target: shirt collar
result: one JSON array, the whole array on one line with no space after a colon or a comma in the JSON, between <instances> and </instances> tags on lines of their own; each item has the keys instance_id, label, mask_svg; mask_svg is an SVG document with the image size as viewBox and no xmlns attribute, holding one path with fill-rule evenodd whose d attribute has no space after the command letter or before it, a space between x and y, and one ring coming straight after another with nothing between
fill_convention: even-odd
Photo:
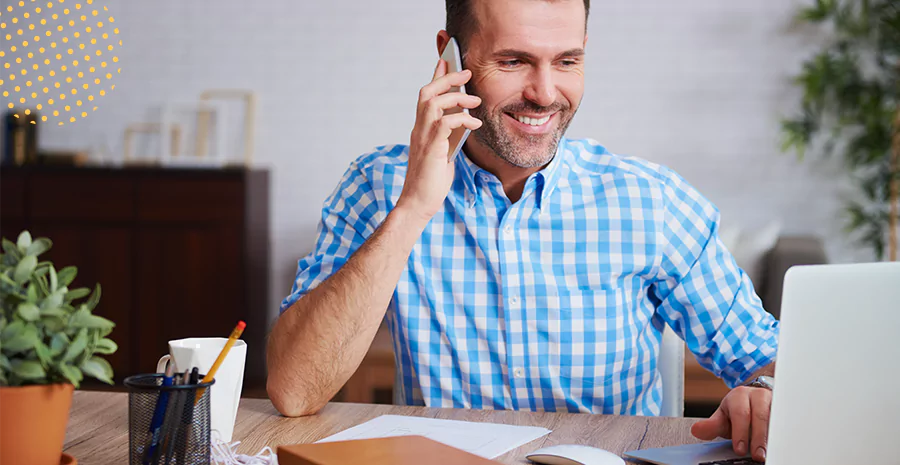
<instances>
[{"instance_id":1,"label":"shirt collar","mask_svg":"<svg viewBox=\"0 0 900 465\"><path fill-rule=\"evenodd\" d=\"M486 171L474 164L465 154L461 149L456 158L456 168L457 176L462 179L465 186L465 199L468 207L473 207L478 197L478 190L475 183L475 176L482 171Z\"/></svg>"},{"instance_id":2,"label":"shirt collar","mask_svg":"<svg viewBox=\"0 0 900 465\"><path fill-rule=\"evenodd\" d=\"M545 208L546 201L554 191L558 183L567 152L567 139L563 137L559 141L556 154L549 164L543 169L535 174L542 177L543 183L541 184L538 208L543 212Z\"/></svg>"},{"instance_id":3,"label":"shirt collar","mask_svg":"<svg viewBox=\"0 0 900 465\"><path fill-rule=\"evenodd\" d=\"M561 138L558 144L557 151L550 163L541 170L531 176L537 179L537 185L535 189L536 205L541 211L545 210L546 201L555 189L558 182L566 154L567 138ZM468 206L473 206L480 196L479 189L477 189L475 179L481 172L491 174L477 165L466 155L461 149L456 161L456 169L465 186L465 196Z\"/></svg>"}]
</instances>

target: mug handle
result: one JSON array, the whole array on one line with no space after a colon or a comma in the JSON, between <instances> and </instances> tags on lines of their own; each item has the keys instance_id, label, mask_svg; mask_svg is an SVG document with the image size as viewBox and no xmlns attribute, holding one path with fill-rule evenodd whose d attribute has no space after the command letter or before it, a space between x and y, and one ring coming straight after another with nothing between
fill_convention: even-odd
<instances>
[{"instance_id":1,"label":"mug handle","mask_svg":"<svg viewBox=\"0 0 900 465\"><path fill-rule=\"evenodd\" d=\"M168 364L171 363L171 358L170 354L165 354L159 359L156 370L157 373L165 373Z\"/></svg>"}]
</instances>

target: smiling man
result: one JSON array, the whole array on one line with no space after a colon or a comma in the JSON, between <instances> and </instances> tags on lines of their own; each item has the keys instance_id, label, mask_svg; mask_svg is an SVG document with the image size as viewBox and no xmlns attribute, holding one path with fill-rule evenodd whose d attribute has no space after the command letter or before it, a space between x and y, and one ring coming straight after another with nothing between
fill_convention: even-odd
<instances>
[{"instance_id":1,"label":"smiling man","mask_svg":"<svg viewBox=\"0 0 900 465\"><path fill-rule=\"evenodd\" d=\"M421 88L410 144L383 147L354 161L332 195L325 202L315 250L299 262L296 281L270 337L268 393L276 407L287 416L315 414L357 369L386 313L390 325L406 403L442 407L513 409L652 415L660 413L661 381L657 364L662 331L667 324L683 338L700 363L734 387L711 419L696 424L692 432L700 438L731 437L736 451L764 459L771 394L759 376L772 374L777 347L778 323L764 311L752 285L718 238L719 214L715 207L673 171L643 160L614 155L592 140L570 140L563 137L583 97L588 0L447 0L447 28L436 35L439 54L453 35L461 45L465 71L450 74L439 59L432 82ZM460 156L448 161L450 130L464 126L473 130ZM464 83L472 96L448 91ZM447 112L456 107L469 108L471 114Z\"/></svg>"}]
</instances>

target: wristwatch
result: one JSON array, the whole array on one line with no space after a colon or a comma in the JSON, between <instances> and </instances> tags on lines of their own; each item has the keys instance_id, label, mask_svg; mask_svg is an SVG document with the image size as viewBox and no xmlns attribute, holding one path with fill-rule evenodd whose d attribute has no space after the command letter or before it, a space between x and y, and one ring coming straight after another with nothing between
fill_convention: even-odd
<instances>
[{"instance_id":1,"label":"wristwatch","mask_svg":"<svg viewBox=\"0 0 900 465\"><path fill-rule=\"evenodd\" d=\"M774 390L775 381L773 377L763 375L758 377L752 382L747 385L753 387L758 387L767 389Z\"/></svg>"}]
</instances>

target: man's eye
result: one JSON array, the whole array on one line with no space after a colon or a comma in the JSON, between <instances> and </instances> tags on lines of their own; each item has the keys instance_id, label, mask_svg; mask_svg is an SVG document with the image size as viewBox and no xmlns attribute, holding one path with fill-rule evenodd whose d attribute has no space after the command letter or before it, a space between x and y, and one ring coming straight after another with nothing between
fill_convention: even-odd
<instances>
[{"instance_id":1,"label":"man's eye","mask_svg":"<svg viewBox=\"0 0 900 465\"><path fill-rule=\"evenodd\" d=\"M577 65L578 63L577 61L573 60L562 60L561 63L563 67L572 67Z\"/></svg>"},{"instance_id":2,"label":"man's eye","mask_svg":"<svg viewBox=\"0 0 900 465\"><path fill-rule=\"evenodd\" d=\"M517 59L512 59L514 60L505 60L500 62L501 66L508 67L514 67L522 63L521 62L521 61Z\"/></svg>"}]
</instances>

